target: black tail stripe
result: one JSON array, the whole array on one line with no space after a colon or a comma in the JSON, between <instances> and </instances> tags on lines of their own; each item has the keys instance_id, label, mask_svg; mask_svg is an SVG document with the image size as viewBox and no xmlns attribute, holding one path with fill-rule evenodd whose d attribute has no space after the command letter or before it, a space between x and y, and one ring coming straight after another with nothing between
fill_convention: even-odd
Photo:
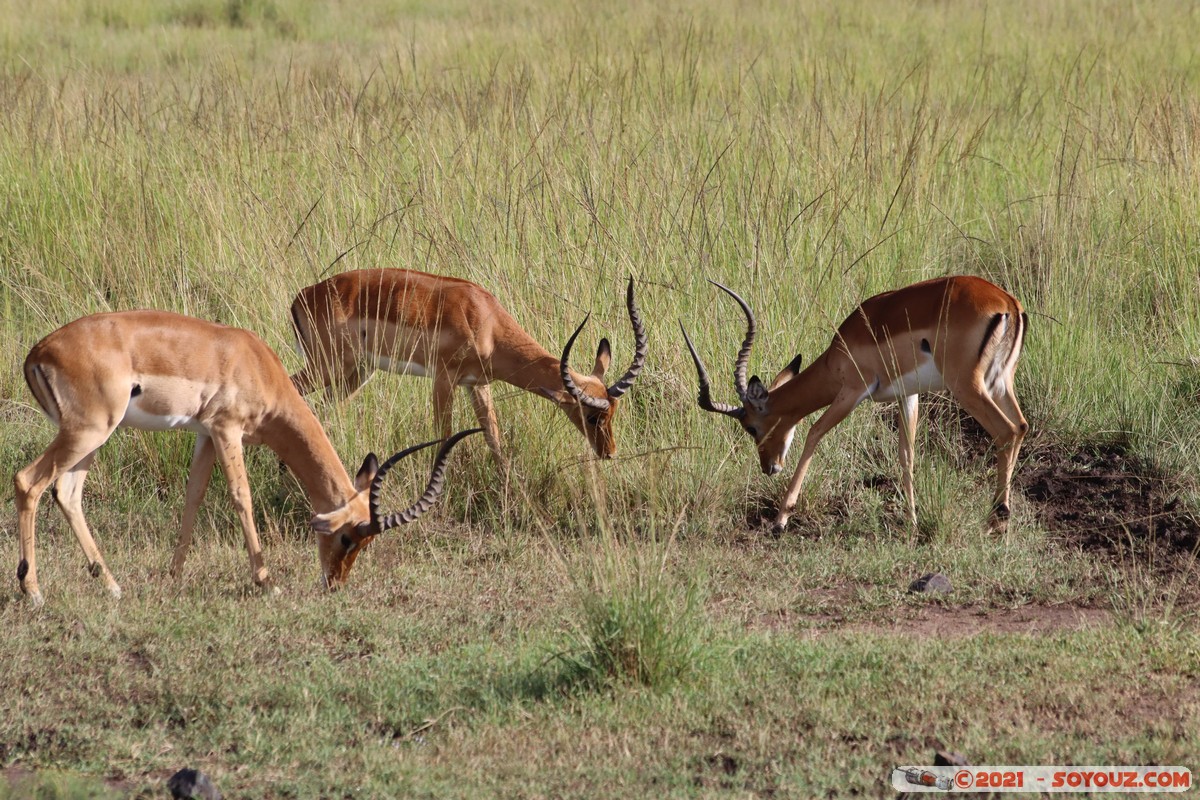
<instances>
[{"instance_id":1,"label":"black tail stripe","mask_svg":"<svg viewBox=\"0 0 1200 800\"><path fill-rule=\"evenodd\" d=\"M303 329L301 327L300 317L297 308L299 301L295 301L290 308L294 330L298 343L307 358L308 343L305 340Z\"/></svg>"},{"instance_id":2,"label":"black tail stripe","mask_svg":"<svg viewBox=\"0 0 1200 800\"><path fill-rule=\"evenodd\" d=\"M61 421L62 417L62 407L41 365L36 364L26 367L24 374L28 386L35 399L42 408L44 412ZM44 404L42 395L34 385L35 379L35 372L38 385L44 389L48 400L55 405L52 410Z\"/></svg>"},{"instance_id":3,"label":"black tail stripe","mask_svg":"<svg viewBox=\"0 0 1200 800\"><path fill-rule=\"evenodd\" d=\"M981 343L977 359L982 359L983 355L997 328L1006 315L1002 313L998 313L993 316L988 325Z\"/></svg>"}]
</instances>

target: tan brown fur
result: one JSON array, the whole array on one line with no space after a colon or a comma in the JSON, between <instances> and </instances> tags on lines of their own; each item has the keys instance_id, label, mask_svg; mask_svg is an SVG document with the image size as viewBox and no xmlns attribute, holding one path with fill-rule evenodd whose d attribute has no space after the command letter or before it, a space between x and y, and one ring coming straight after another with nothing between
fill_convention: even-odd
<instances>
[{"instance_id":1,"label":"tan brown fur","mask_svg":"<svg viewBox=\"0 0 1200 800\"><path fill-rule=\"evenodd\" d=\"M762 470L769 475L780 472L797 422L819 409L826 409L809 430L798 464L780 506L775 525L781 530L792 513L815 448L823 437L865 399L899 401L901 479L912 523L916 516L913 488L914 445L918 396L931 388L916 380L902 386L904 376L915 376L932 366L944 387L991 435L997 447L997 483L989 525L994 529L1003 528L1007 519L1012 471L1028 427L1012 387L1025 329L1025 314L1017 299L983 278L956 276L925 281L871 297L851 313L839 327L830 346L803 371L786 368L773 379L769 388L751 378L739 422L755 439Z\"/></svg>"},{"instance_id":2,"label":"tan brown fur","mask_svg":"<svg viewBox=\"0 0 1200 800\"><path fill-rule=\"evenodd\" d=\"M352 559L347 562L344 541L353 541L356 556L363 537L359 527L370 519L366 494L378 461L370 455L352 482L315 416L293 386L277 355L259 338L250 332L167 312L133 311L89 315L59 328L33 347L24 363L26 381L39 404L59 429L46 451L14 477L19 523L21 587L35 604L41 602L35 555L35 518L40 497L49 486L56 485L56 497L93 570L117 597L121 591L99 552L82 512L82 487L94 455L117 427L183 427L199 433L187 484L185 506L171 571L179 576L189 548L196 515L215 461L221 461L245 537L253 582L270 585L252 515L251 498L242 452L243 442L264 444L274 450L299 478L326 533L318 536L319 559L326 582L333 587L346 579Z\"/></svg>"},{"instance_id":3,"label":"tan brown fur","mask_svg":"<svg viewBox=\"0 0 1200 800\"><path fill-rule=\"evenodd\" d=\"M611 423L619 401L610 396L602 379L612 358L607 340L601 340L592 374L570 373L581 392L607 404L607 409L584 408L565 389L559 372L560 361L528 335L492 294L470 281L411 270L377 269L344 272L300 291L292 305L292 317L307 365L292 378L302 395L321 388L348 398L371 376L382 358L394 365L405 362L432 379L435 423L442 436L450 433L454 388L464 386L471 392L472 405L490 447L501 466L505 464L489 382L498 379L553 401L587 439L598 456L608 459L617 451Z\"/></svg>"}]
</instances>

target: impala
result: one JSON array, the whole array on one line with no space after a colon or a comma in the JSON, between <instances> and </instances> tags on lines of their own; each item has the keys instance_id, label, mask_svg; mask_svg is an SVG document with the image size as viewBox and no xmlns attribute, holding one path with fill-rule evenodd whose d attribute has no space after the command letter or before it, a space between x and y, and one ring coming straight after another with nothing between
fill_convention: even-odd
<instances>
[{"instance_id":1,"label":"impala","mask_svg":"<svg viewBox=\"0 0 1200 800\"><path fill-rule=\"evenodd\" d=\"M377 269L342 273L300 291L290 307L298 343L307 365L291 379L302 395L321 387L344 396L352 395L377 369L432 378L435 423L444 436L450 429L454 388L460 386L469 388L475 413L498 463L505 465L489 383L498 379L553 401L584 435L600 458L610 458L617 452L611 424L620 398L629 390L643 368L648 340L636 306L632 276L625 297L635 337L635 356L624 376L608 387L602 380L612 358L607 338L600 341L592 374L581 375L568 368L571 349L587 318L568 340L561 358L555 358L523 330L492 294L470 281L409 270Z\"/></svg>"},{"instance_id":2,"label":"impala","mask_svg":"<svg viewBox=\"0 0 1200 800\"><path fill-rule=\"evenodd\" d=\"M332 589L344 582L358 554L378 533L421 516L441 492L447 450L468 431L445 442L424 495L408 510L381 518L378 511L379 487L386 472L398 459L433 442L400 452L381 468L374 454L368 456L352 482L313 412L295 390L278 356L253 333L171 313L155 311L130 311L89 315L63 326L35 345L24 362L24 376L39 406L59 430L44 453L15 475L20 554L17 576L22 589L36 606L41 604L35 557L35 519L40 496L50 486L87 559L92 577L102 577L111 595L120 597L120 588L102 558L82 511L82 487L96 452L119 426L151 430L186 429L197 434L186 490L185 506L170 573L179 577L191 542L193 526L216 459L220 461L245 538L252 580L261 587L270 585L254 523L242 442L267 444L290 467L303 486L313 508L319 559L325 585Z\"/></svg>"},{"instance_id":3,"label":"impala","mask_svg":"<svg viewBox=\"0 0 1200 800\"><path fill-rule=\"evenodd\" d=\"M899 402L901 484L907 499L909 521L915 525L916 515L913 482L914 445L919 394L946 389L992 436L998 453L996 487L988 529L1002 531L1008 520L1011 475L1028 426L1014 393L1014 376L1028 320L1016 298L986 280L965 275L925 281L866 299L839 327L830 346L802 372L799 354L766 387L756 375L746 382L747 365L755 336L755 320L749 305L730 288L713 283L736 301L747 319L747 333L734 365L734 384L742 405L733 406L711 401L708 375L694 345L680 324L698 373L700 408L735 418L755 440L763 473L780 473L798 421L821 408L826 409L808 431L800 459L778 511L774 529L782 531L792 513L814 451L822 438L864 400Z\"/></svg>"}]
</instances>

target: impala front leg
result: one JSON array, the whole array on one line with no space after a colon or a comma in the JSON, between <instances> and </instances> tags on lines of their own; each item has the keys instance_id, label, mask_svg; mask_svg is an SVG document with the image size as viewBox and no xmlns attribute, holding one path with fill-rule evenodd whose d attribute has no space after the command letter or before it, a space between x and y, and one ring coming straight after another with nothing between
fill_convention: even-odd
<instances>
[{"instance_id":1,"label":"impala front leg","mask_svg":"<svg viewBox=\"0 0 1200 800\"><path fill-rule=\"evenodd\" d=\"M480 425L483 429L486 441L494 456L506 481L508 473L508 462L502 449L497 418L495 412L490 386L486 384L478 384L470 388L474 410Z\"/></svg>"},{"instance_id":2,"label":"impala front leg","mask_svg":"<svg viewBox=\"0 0 1200 800\"><path fill-rule=\"evenodd\" d=\"M437 435L444 438L449 436L452 432L452 414L455 386L455 382L445 371L438 371L435 375L433 381L433 393L434 421Z\"/></svg>"},{"instance_id":3,"label":"impala front leg","mask_svg":"<svg viewBox=\"0 0 1200 800\"><path fill-rule=\"evenodd\" d=\"M171 576L177 579L182 576L183 565L189 551L192 539L192 535L199 508L209 484L215 460L215 450L211 437L200 433L196 440L185 493L185 504L179 534L170 569Z\"/></svg>"},{"instance_id":4,"label":"impala front leg","mask_svg":"<svg viewBox=\"0 0 1200 800\"><path fill-rule=\"evenodd\" d=\"M860 403L860 398L853 394L844 394L839 395L810 429L807 435L798 465L782 501L776 520L773 526L773 532L780 533L785 529L790 516L793 512L808 468L817 446L822 438L834 427L842 421Z\"/></svg>"},{"instance_id":5,"label":"impala front leg","mask_svg":"<svg viewBox=\"0 0 1200 800\"><path fill-rule=\"evenodd\" d=\"M250 489L242 452L242 432L238 431L213 431L211 439L215 452L225 473L231 497L242 527L249 558L252 582L264 588L270 588L271 584L269 573L264 564L261 547L254 522Z\"/></svg>"},{"instance_id":6,"label":"impala front leg","mask_svg":"<svg viewBox=\"0 0 1200 800\"><path fill-rule=\"evenodd\" d=\"M898 410L899 452L901 471L901 486L906 498L909 525L915 531L917 523L914 482L915 448L915 435L918 416L918 407L919 395L914 394L899 398Z\"/></svg>"}]
</instances>

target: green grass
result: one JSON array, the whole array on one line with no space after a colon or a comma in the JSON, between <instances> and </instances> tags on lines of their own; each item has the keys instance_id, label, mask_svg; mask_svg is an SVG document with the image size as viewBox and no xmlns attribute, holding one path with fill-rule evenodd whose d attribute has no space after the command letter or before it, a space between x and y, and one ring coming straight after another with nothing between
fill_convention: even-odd
<instances>
[{"instance_id":1,"label":"green grass","mask_svg":"<svg viewBox=\"0 0 1200 800\"><path fill-rule=\"evenodd\" d=\"M1196 763L1198 645L1194 562L1080 551L1068 531L1044 529L1033 503L1018 496L1007 536L984 535L992 460L963 445L958 419L925 402L918 440L918 532L908 532L894 488L896 439L889 408L861 408L822 443L791 529L774 539L757 522L783 488L760 474L744 433L696 408L694 374L676 324L686 322L726 402L742 318L705 280L727 283L753 303L761 329L751 369L766 378L798 352L815 358L843 317L865 296L923 278L965 271L999 281L1023 301L1032 319L1017 390L1035 432L1018 471L1097 442L1119 441L1165 476L1184 507L1200 507L1198 266L1200 69L1192 4L844 2L554 4L541 1L311 4L287 0L47 1L32 9L9 1L0 17L0 474L10 475L40 453L52 435L22 381L20 363L36 340L79 315L107 309L162 307L256 330L295 368L287 308L296 290L338 270L381 266L423 269L481 282L552 352L590 311L576 366L608 335L620 370L633 351L621 290L632 273L650 336L649 363L616 418L620 459L594 465L582 438L547 402L498 386L495 396L516 479L505 489L482 442L456 450L443 511L372 546L340 595L318 592L307 504L267 451L248 458L267 562L283 595L264 599L249 589L237 526L221 477L211 487L183 583L165 577L192 445L189 435L118 432L99 455L84 502L125 598L114 604L86 574L74 540L47 497L39 521L39 571L48 606L34 613L12 589L0 599L8 688L0 705L0 767L36 770L51 796L87 796L93 780L148 797L181 765L205 769L229 796L888 795L887 770L945 745L980 763ZM379 375L349 404L313 403L347 465L432 437L429 381ZM1085 630L1013 631L999 621L1071 608L1103 614ZM909 580L934 569L952 576L955 593L931 602L904 595ZM15 515L9 492L0 500L0 547L16 562ZM389 481L389 498L408 498L422 477L407 463ZM923 625L982 618L984 634L940 636Z\"/></svg>"}]
</instances>

